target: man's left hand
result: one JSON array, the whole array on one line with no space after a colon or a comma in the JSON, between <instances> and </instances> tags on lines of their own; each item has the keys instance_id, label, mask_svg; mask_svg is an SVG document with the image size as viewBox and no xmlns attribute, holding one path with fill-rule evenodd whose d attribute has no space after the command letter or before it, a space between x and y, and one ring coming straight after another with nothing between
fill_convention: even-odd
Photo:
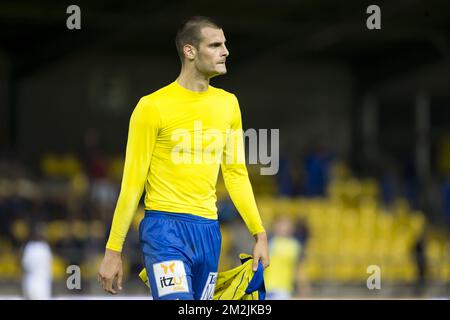
<instances>
[{"instance_id":1,"label":"man's left hand","mask_svg":"<svg viewBox=\"0 0 450 320\"><path fill-rule=\"evenodd\" d=\"M262 265L263 265L264 269L268 267L270 262L269 255L268 244L267 235L264 231L260 233L256 234L255 237L256 242L253 248L253 271L256 271L258 266L258 262L261 261Z\"/></svg>"}]
</instances>

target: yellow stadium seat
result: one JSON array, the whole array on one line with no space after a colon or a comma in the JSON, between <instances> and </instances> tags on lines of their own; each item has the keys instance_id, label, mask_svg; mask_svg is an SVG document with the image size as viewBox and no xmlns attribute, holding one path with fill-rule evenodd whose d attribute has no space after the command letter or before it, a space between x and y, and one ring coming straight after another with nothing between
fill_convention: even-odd
<instances>
[{"instance_id":1,"label":"yellow stadium seat","mask_svg":"<svg viewBox=\"0 0 450 320\"><path fill-rule=\"evenodd\" d=\"M87 223L83 221L77 220L73 222L72 221L70 228L71 228L71 232L74 238L81 240L86 240L89 236L89 228Z\"/></svg>"},{"instance_id":2,"label":"yellow stadium seat","mask_svg":"<svg viewBox=\"0 0 450 320\"><path fill-rule=\"evenodd\" d=\"M68 266L68 264L61 257L57 255L53 255L52 260L52 275L54 280L64 280L66 277L66 270Z\"/></svg>"},{"instance_id":3,"label":"yellow stadium seat","mask_svg":"<svg viewBox=\"0 0 450 320\"><path fill-rule=\"evenodd\" d=\"M13 222L12 227L12 233L16 240L21 241L19 242L24 242L29 238L30 234L29 226L28 225L25 221L21 219L18 219Z\"/></svg>"},{"instance_id":4,"label":"yellow stadium seat","mask_svg":"<svg viewBox=\"0 0 450 320\"><path fill-rule=\"evenodd\" d=\"M96 239L99 240L103 239L106 235L105 236L106 230L106 228L104 223L98 220L93 220L95 221L91 221L89 225L89 234L92 239Z\"/></svg>"}]
</instances>

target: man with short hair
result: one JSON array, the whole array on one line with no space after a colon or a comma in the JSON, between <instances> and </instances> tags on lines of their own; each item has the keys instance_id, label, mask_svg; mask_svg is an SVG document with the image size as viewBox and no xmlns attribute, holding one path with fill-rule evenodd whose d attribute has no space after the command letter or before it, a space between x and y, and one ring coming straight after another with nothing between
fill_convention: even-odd
<instances>
[{"instance_id":1,"label":"man with short hair","mask_svg":"<svg viewBox=\"0 0 450 320\"><path fill-rule=\"evenodd\" d=\"M253 252L255 271L259 261L266 268L269 264L267 237L256 204L245 163L241 117L238 101L235 95L209 85L209 79L227 72L225 63L229 53L223 31L217 23L206 17L191 17L182 24L176 36L176 45L182 64L180 74L174 82L142 98L134 109L130 122L122 184L104 257L98 275L98 280L106 291L114 294L122 288L122 269L121 252L124 241L145 186L145 216L141 222L139 232L145 267L154 299L212 299L217 273L221 244L221 237L217 216L215 187L220 166L227 190L233 202L255 240Z\"/></svg>"}]
</instances>

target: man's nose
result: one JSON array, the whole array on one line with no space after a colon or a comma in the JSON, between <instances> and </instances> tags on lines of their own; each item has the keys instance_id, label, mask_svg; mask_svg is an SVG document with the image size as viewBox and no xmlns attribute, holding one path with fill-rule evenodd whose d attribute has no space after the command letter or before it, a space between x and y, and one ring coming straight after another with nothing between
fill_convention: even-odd
<instances>
[{"instance_id":1,"label":"man's nose","mask_svg":"<svg viewBox=\"0 0 450 320\"><path fill-rule=\"evenodd\" d=\"M229 52L227 48L226 47L225 45L224 48L224 49L222 53L222 56L228 57L229 56Z\"/></svg>"}]
</instances>

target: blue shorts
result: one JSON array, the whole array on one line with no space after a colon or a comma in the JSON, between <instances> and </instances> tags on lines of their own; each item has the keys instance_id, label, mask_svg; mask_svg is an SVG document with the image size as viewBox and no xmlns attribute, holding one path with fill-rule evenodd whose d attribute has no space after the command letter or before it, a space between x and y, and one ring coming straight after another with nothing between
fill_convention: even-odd
<instances>
[{"instance_id":1,"label":"blue shorts","mask_svg":"<svg viewBox=\"0 0 450 320\"><path fill-rule=\"evenodd\" d=\"M141 220L139 233L144 262L152 293L153 299L184 300L211 300L213 296L217 274L221 245L221 236L218 221L189 214L182 214L157 211L145 211L145 217Z\"/></svg>"}]
</instances>

